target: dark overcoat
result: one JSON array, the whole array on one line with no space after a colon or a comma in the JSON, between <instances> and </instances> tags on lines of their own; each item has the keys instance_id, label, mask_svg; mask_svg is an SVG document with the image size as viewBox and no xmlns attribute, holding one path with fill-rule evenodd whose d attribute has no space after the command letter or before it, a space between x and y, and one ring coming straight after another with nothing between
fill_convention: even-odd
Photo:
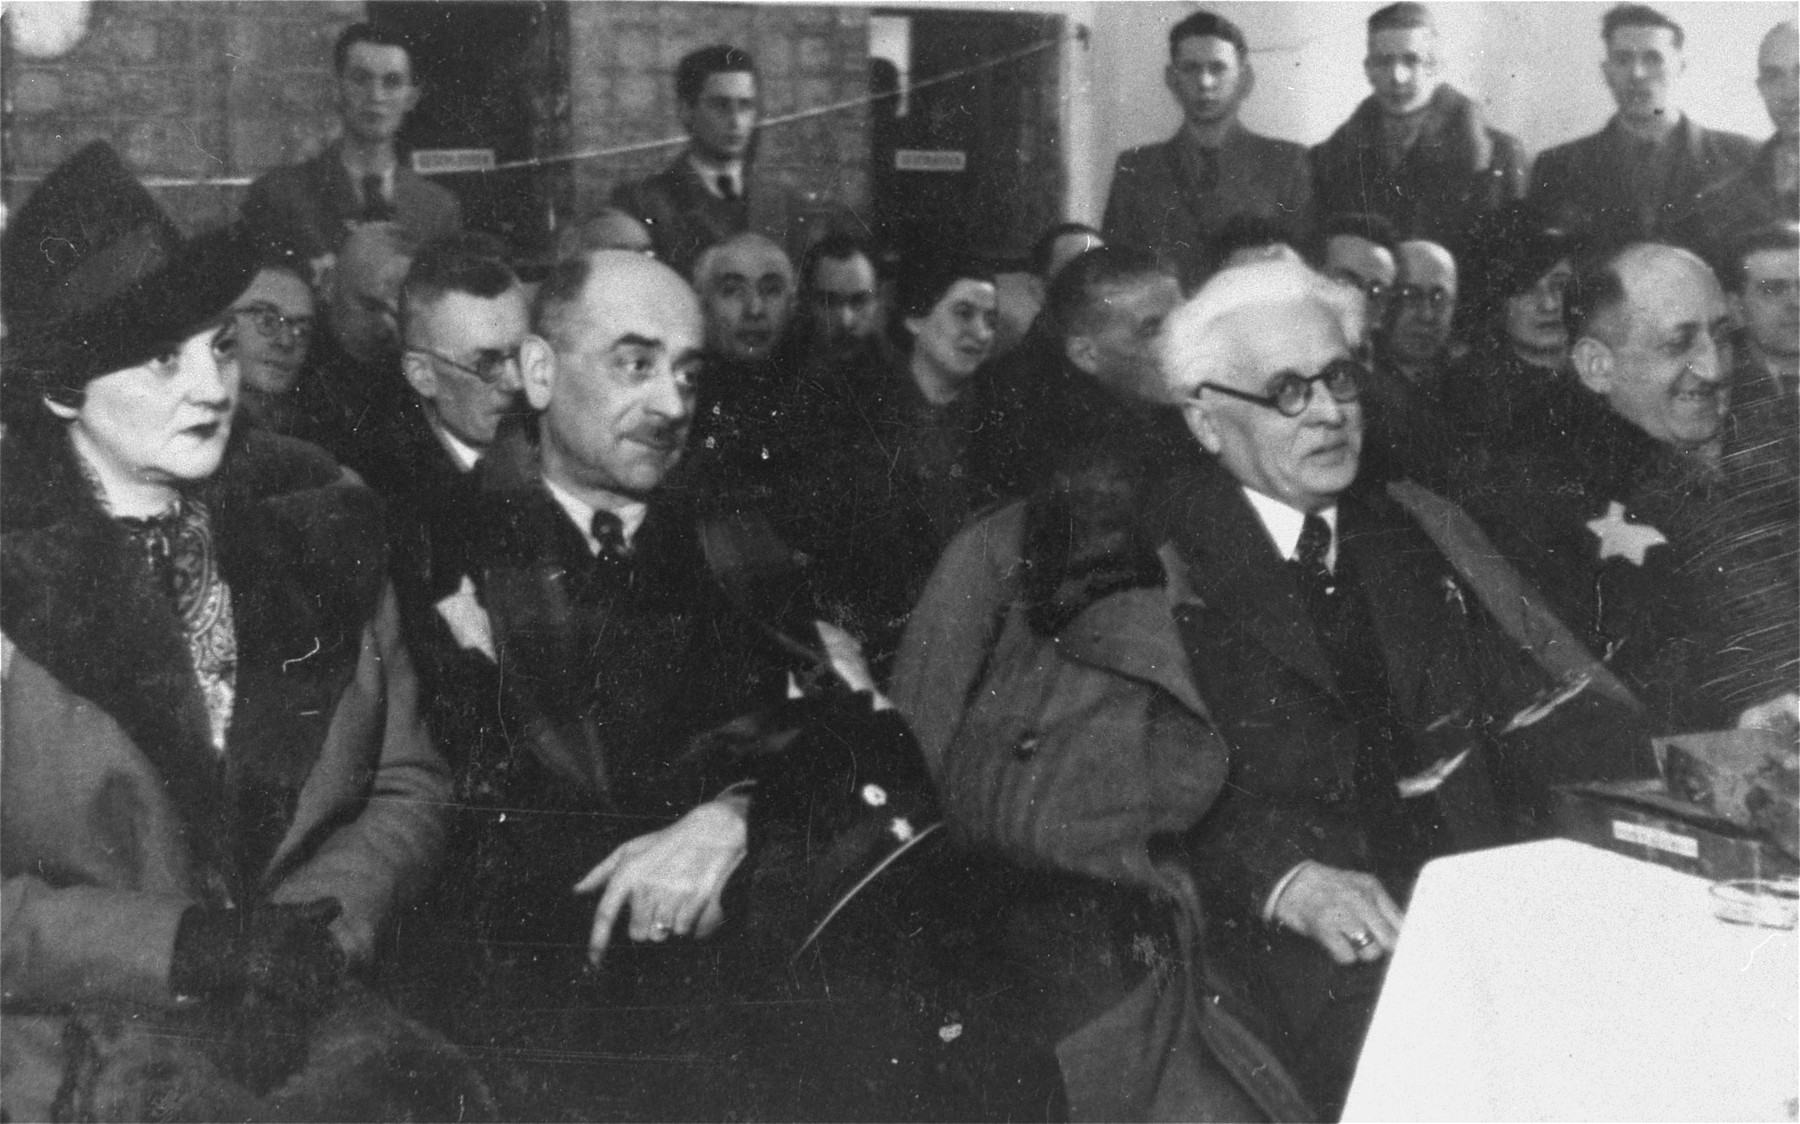
<instances>
[{"instance_id":1,"label":"dark overcoat","mask_svg":"<svg viewBox=\"0 0 1800 1124\"><path fill-rule=\"evenodd\" d=\"M1379 213L1393 223L1400 239L1431 239L1458 253L1478 217L1525 195L1526 157L1517 139L1486 124L1476 103L1450 86L1439 86L1424 112L1430 115L1421 135L1395 168L1384 168L1380 122L1381 108L1373 97L1364 100L1343 125L1310 153L1316 211L1323 222L1338 214Z\"/></svg>"}]
</instances>

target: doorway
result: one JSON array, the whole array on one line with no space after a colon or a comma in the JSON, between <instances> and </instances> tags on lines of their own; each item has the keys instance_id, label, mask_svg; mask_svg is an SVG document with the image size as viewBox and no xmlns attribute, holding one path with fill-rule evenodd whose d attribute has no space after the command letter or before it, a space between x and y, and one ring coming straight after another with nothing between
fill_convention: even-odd
<instances>
[{"instance_id":1,"label":"doorway","mask_svg":"<svg viewBox=\"0 0 1800 1124\"><path fill-rule=\"evenodd\" d=\"M1038 233L1061 219L1066 187L1061 151L1059 41L1066 27L1063 17L922 9L877 9L871 16L871 56L876 72L875 93L894 82L895 96L878 98L873 107L871 193L883 243L900 254L969 253L1000 269L1022 263Z\"/></svg>"},{"instance_id":2,"label":"doorway","mask_svg":"<svg viewBox=\"0 0 1800 1124\"><path fill-rule=\"evenodd\" d=\"M399 138L402 151L455 170L431 176L458 196L467 228L499 234L522 259L547 255L556 213L567 210L573 199L573 181L568 163L507 168L505 164L568 150L567 6L552 0L463 0L454 4L430 0L368 0L369 22L406 38L424 94Z\"/></svg>"}]
</instances>

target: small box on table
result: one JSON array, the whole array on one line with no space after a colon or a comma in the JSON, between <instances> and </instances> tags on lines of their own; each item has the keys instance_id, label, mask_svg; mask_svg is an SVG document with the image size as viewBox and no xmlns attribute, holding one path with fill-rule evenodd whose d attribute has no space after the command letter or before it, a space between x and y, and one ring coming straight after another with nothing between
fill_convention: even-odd
<instances>
[{"instance_id":1,"label":"small box on table","mask_svg":"<svg viewBox=\"0 0 1800 1124\"><path fill-rule=\"evenodd\" d=\"M1660 779L1648 779L1558 786L1553 818L1559 835L1713 880L1791 877L1800 872L1800 864L1747 829L1669 795Z\"/></svg>"}]
</instances>

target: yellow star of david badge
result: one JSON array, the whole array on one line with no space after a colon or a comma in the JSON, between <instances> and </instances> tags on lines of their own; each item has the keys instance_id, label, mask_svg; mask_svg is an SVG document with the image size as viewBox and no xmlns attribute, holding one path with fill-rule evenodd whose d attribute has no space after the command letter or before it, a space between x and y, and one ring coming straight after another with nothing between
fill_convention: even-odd
<instances>
[{"instance_id":1,"label":"yellow star of david badge","mask_svg":"<svg viewBox=\"0 0 1800 1124\"><path fill-rule=\"evenodd\" d=\"M1624 505L1616 500L1609 502L1605 515L1586 522L1586 527L1599 538L1599 560L1604 561L1614 556L1623 558L1640 567L1644 564L1646 552L1656 545L1667 544L1668 540L1655 526L1627 522Z\"/></svg>"}]
</instances>

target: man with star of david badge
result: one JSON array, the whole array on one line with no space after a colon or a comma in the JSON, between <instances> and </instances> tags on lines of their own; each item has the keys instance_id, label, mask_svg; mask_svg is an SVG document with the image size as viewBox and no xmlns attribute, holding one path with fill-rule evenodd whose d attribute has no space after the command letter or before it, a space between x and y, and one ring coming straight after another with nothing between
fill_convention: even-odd
<instances>
[{"instance_id":1,"label":"man with star of david badge","mask_svg":"<svg viewBox=\"0 0 1800 1124\"><path fill-rule=\"evenodd\" d=\"M1666 732L1718 729L1795 713L1796 661L1735 669L1731 622L1749 616L1773 628L1791 626L1800 598L1793 566L1762 566L1757 543L1771 541L1754 525L1768 505L1751 503L1722 460L1739 422L1731 413L1732 325L1720 285L1704 261L1685 250L1657 243L1638 243L1593 254L1579 265L1565 304L1573 368L1534 402L1530 436L1502 456L1490 481L1469 498L1469 506L1507 556L1548 596L1556 612L1634 690L1655 726Z\"/></svg>"}]
</instances>

